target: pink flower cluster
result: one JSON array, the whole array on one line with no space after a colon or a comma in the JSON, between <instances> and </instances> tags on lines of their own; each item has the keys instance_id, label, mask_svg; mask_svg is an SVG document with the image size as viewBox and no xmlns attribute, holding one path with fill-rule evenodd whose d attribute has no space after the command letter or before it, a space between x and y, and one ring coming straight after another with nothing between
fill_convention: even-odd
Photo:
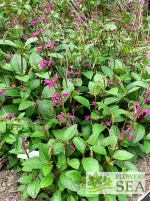
<instances>
[{"instance_id":1,"label":"pink flower cluster","mask_svg":"<svg viewBox=\"0 0 150 201\"><path fill-rule=\"evenodd\" d=\"M32 20L31 19L30 24L34 26L35 25L37 25L37 22L34 20Z\"/></svg>"},{"instance_id":2,"label":"pink flower cluster","mask_svg":"<svg viewBox=\"0 0 150 201\"><path fill-rule=\"evenodd\" d=\"M51 43L46 45L47 46L41 45L37 47L36 48L37 51L40 51L44 49L48 48L52 50L54 50L54 49L56 42L55 41Z\"/></svg>"},{"instance_id":3,"label":"pink flower cluster","mask_svg":"<svg viewBox=\"0 0 150 201\"><path fill-rule=\"evenodd\" d=\"M45 79L44 81L44 85L47 85L49 89L54 87L56 83L56 79L54 78L50 79L51 80Z\"/></svg>"},{"instance_id":4,"label":"pink flower cluster","mask_svg":"<svg viewBox=\"0 0 150 201\"><path fill-rule=\"evenodd\" d=\"M91 116L89 115L83 117L85 118L83 119L87 120L91 120Z\"/></svg>"},{"instance_id":5,"label":"pink flower cluster","mask_svg":"<svg viewBox=\"0 0 150 201\"><path fill-rule=\"evenodd\" d=\"M66 121L67 119L71 119L73 122L75 120L75 116L69 114L66 116L62 111L60 114L56 116L56 119L60 121L60 123L64 123L66 118ZM67 125L69 126L71 125L67 122Z\"/></svg>"},{"instance_id":6,"label":"pink flower cluster","mask_svg":"<svg viewBox=\"0 0 150 201\"><path fill-rule=\"evenodd\" d=\"M12 114L8 113L7 116L4 117L3 120L12 119L16 117L15 114Z\"/></svg>"},{"instance_id":7,"label":"pink flower cluster","mask_svg":"<svg viewBox=\"0 0 150 201\"><path fill-rule=\"evenodd\" d=\"M52 102L53 102L53 106L56 107L58 105L59 101L59 96L55 93L53 94L51 94ZM64 100L62 100L63 99L69 96L70 92L66 92L64 93L63 93L61 101L60 99L61 103L59 104L64 105Z\"/></svg>"},{"instance_id":8,"label":"pink flower cluster","mask_svg":"<svg viewBox=\"0 0 150 201\"><path fill-rule=\"evenodd\" d=\"M68 70L70 71L67 71L67 75L80 75L80 72L79 71L73 72L72 70Z\"/></svg>"},{"instance_id":9,"label":"pink flower cluster","mask_svg":"<svg viewBox=\"0 0 150 201\"><path fill-rule=\"evenodd\" d=\"M107 122L100 122L102 123L99 125L104 126L110 127L111 126L111 122L109 121L105 121Z\"/></svg>"},{"instance_id":10,"label":"pink flower cluster","mask_svg":"<svg viewBox=\"0 0 150 201\"><path fill-rule=\"evenodd\" d=\"M38 36L42 33L41 30L39 30L36 32L31 33L31 37L34 38Z\"/></svg>"},{"instance_id":11,"label":"pink flower cluster","mask_svg":"<svg viewBox=\"0 0 150 201\"><path fill-rule=\"evenodd\" d=\"M150 109L147 109L141 108L138 102L136 102L134 112L131 116L132 116L132 118L138 117L136 118L140 119L140 117L145 117L149 115L150 115Z\"/></svg>"},{"instance_id":12,"label":"pink flower cluster","mask_svg":"<svg viewBox=\"0 0 150 201\"><path fill-rule=\"evenodd\" d=\"M0 96L4 96L5 94L5 90L4 89L0 91Z\"/></svg>"},{"instance_id":13,"label":"pink flower cluster","mask_svg":"<svg viewBox=\"0 0 150 201\"><path fill-rule=\"evenodd\" d=\"M52 58L50 58L49 61L45 60L41 60L40 63L40 69L43 69L47 67L51 67L52 63Z\"/></svg>"}]
</instances>

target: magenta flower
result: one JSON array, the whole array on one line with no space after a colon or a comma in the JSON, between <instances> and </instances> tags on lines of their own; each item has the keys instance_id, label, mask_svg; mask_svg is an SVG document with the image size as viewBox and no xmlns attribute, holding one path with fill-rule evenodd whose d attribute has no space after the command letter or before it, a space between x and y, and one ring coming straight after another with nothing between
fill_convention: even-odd
<instances>
[{"instance_id":1,"label":"magenta flower","mask_svg":"<svg viewBox=\"0 0 150 201\"><path fill-rule=\"evenodd\" d=\"M73 74L73 73L72 69L71 71L67 71L67 75L69 75Z\"/></svg>"},{"instance_id":2,"label":"magenta flower","mask_svg":"<svg viewBox=\"0 0 150 201\"><path fill-rule=\"evenodd\" d=\"M148 110L144 110L145 116L146 116L150 115L150 109L146 109Z\"/></svg>"},{"instance_id":3,"label":"magenta flower","mask_svg":"<svg viewBox=\"0 0 150 201\"><path fill-rule=\"evenodd\" d=\"M128 137L128 141L130 141L134 139L134 134L130 134Z\"/></svg>"},{"instance_id":4,"label":"magenta flower","mask_svg":"<svg viewBox=\"0 0 150 201\"><path fill-rule=\"evenodd\" d=\"M54 49L56 42L55 41L51 43L46 46L52 50L54 50Z\"/></svg>"},{"instance_id":5,"label":"magenta flower","mask_svg":"<svg viewBox=\"0 0 150 201\"><path fill-rule=\"evenodd\" d=\"M106 121L106 126L110 127L111 126L111 122L110 121Z\"/></svg>"},{"instance_id":6,"label":"magenta flower","mask_svg":"<svg viewBox=\"0 0 150 201\"><path fill-rule=\"evenodd\" d=\"M129 26L125 26L125 27L126 30L130 30L132 28Z\"/></svg>"},{"instance_id":7,"label":"magenta flower","mask_svg":"<svg viewBox=\"0 0 150 201\"><path fill-rule=\"evenodd\" d=\"M38 23L34 20L32 20L30 21L31 25L36 25Z\"/></svg>"},{"instance_id":8,"label":"magenta flower","mask_svg":"<svg viewBox=\"0 0 150 201\"><path fill-rule=\"evenodd\" d=\"M125 132L123 129L122 130L119 136L119 140L122 140L124 136Z\"/></svg>"},{"instance_id":9,"label":"magenta flower","mask_svg":"<svg viewBox=\"0 0 150 201\"><path fill-rule=\"evenodd\" d=\"M116 85L120 85L120 84L119 80L117 83L116 81Z\"/></svg>"},{"instance_id":10,"label":"magenta flower","mask_svg":"<svg viewBox=\"0 0 150 201\"><path fill-rule=\"evenodd\" d=\"M132 128L127 128L126 132L130 133L131 129Z\"/></svg>"},{"instance_id":11,"label":"magenta flower","mask_svg":"<svg viewBox=\"0 0 150 201\"><path fill-rule=\"evenodd\" d=\"M50 82L50 80L46 79L44 81L44 85L48 85Z\"/></svg>"},{"instance_id":12,"label":"magenta flower","mask_svg":"<svg viewBox=\"0 0 150 201\"><path fill-rule=\"evenodd\" d=\"M68 97L70 94L70 92L66 92L62 95L65 97Z\"/></svg>"},{"instance_id":13,"label":"magenta flower","mask_svg":"<svg viewBox=\"0 0 150 201\"><path fill-rule=\"evenodd\" d=\"M58 98L57 94L53 93L55 94L51 94L52 101L53 100L59 99Z\"/></svg>"},{"instance_id":14,"label":"magenta flower","mask_svg":"<svg viewBox=\"0 0 150 201\"><path fill-rule=\"evenodd\" d=\"M75 72L75 75L80 75L80 72Z\"/></svg>"},{"instance_id":15,"label":"magenta flower","mask_svg":"<svg viewBox=\"0 0 150 201\"><path fill-rule=\"evenodd\" d=\"M48 67L51 67L52 63L52 58L50 58L48 63Z\"/></svg>"},{"instance_id":16,"label":"magenta flower","mask_svg":"<svg viewBox=\"0 0 150 201\"><path fill-rule=\"evenodd\" d=\"M91 120L91 116L89 115L83 117L85 118L83 119L87 120Z\"/></svg>"},{"instance_id":17,"label":"magenta flower","mask_svg":"<svg viewBox=\"0 0 150 201\"><path fill-rule=\"evenodd\" d=\"M27 150L28 148L28 146L26 145L24 145L24 149Z\"/></svg>"},{"instance_id":18,"label":"magenta flower","mask_svg":"<svg viewBox=\"0 0 150 201\"><path fill-rule=\"evenodd\" d=\"M40 46L36 47L36 49L37 51L41 51L43 48L43 46Z\"/></svg>"},{"instance_id":19,"label":"magenta flower","mask_svg":"<svg viewBox=\"0 0 150 201\"><path fill-rule=\"evenodd\" d=\"M10 197L9 196L8 201L12 201L13 199L14 198Z\"/></svg>"},{"instance_id":20,"label":"magenta flower","mask_svg":"<svg viewBox=\"0 0 150 201\"><path fill-rule=\"evenodd\" d=\"M56 105L57 107L59 97L58 96L58 95L54 93L55 94L51 94L51 96L54 108Z\"/></svg>"},{"instance_id":21,"label":"magenta flower","mask_svg":"<svg viewBox=\"0 0 150 201\"><path fill-rule=\"evenodd\" d=\"M28 140L28 138L26 136L23 140L23 142L27 142Z\"/></svg>"},{"instance_id":22,"label":"magenta flower","mask_svg":"<svg viewBox=\"0 0 150 201\"><path fill-rule=\"evenodd\" d=\"M61 119L63 117L61 115L57 115L56 118L57 119Z\"/></svg>"},{"instance_id":23,"label":"magenta flower","mask_svg":"<svg viewBox=\"0 0 150 201\"><path fill-rule=\"evenodd\" d=\"M3 91L0 91L0 96L4 96L5 94L5 90L1 90Z\"/></svg>"},{"instance_id":24,"label":"magenta flower","mask_svg":"<svg viewBox=\"0 0 150 201\"><path fill-rule=\"evenodd\" d=\"M74 147L76 146L70 145L70 147L74 152L76 148Z\"/></svg>"},{"instance_id":25,"label":"magenta flower","mask_svg":"<svg viewBox=\"0 0 150 201\"><path fill-rule=\"evenodd\" d=\"M69 117L73 122L75 118L75 116L70 115Z\"/></svg>"},{"instance_id":26,"label":"magenta flower","mask_svg":"<svg viewBox=\"0 0 150 201\"><path fill-rule=\"evenodd\" d=\"M16 117L15 114L11 114L10 117L11 118L15 118Z\"/></svg>"},{"instance_id":27,"label":"magenta flower","mask_svg":"<svg viewBox=\"0 0 150 201\"><path fill-rule=\"evenodd\" d=\"M100 123L101 126L105 126L105 123L103 122Z\"/></svg>"},{"instance_id":28,"label":"magenta flower","mask_svg":"<svg viewBox=\"0 0 150 201\"><path fill-rule=\"evenodd\" d=\"M71 82L72 82L72 78L67 79Z\"/></svg>"},{"instance_id":29,"label":"magenta flower","mask_svg":"<svg viewBox=\"0 0 150 201\"><path fill-rule=\"evenodd\" d=\"M35 38L36 37L40 34L37 32L33 32L32 34L31 32L31 37Z\"/></svg>"},{"instance_id":30,"label":"magenta flower","mask_svg":"<svg viewBox=\"0 0 150 201\"><path fill-rule=\"evenodd\" d=\"M91 104L94 106L96 106L96 101L94 99Z\"/></svg>"},{"instance_id":31,"label":"magenta flower","mask_svg":"<svg viewBox=\"0 0 150 201\"><path fill-rule=\"evenodd\" d=\"M40 63L40 69L44 69L46 66L48 62L46 61L48 60L41 60Z\"/></svg>"}]
</instances>

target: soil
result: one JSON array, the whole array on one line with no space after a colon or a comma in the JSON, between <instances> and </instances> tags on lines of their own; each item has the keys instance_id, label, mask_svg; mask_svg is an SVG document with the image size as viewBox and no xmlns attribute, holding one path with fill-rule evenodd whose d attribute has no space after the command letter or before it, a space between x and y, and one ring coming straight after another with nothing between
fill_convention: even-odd
<instances>
[{"instance_id":1,"label":"soil","mask_svg":"<svg viewBox=\"0 0 150 201\"><path fill-rule=\"evenodd\" d=\"M7 171L1 160L0 161L0 201L22 201L21 196L21 192L18 192L17 190L19 186L18 182L19 176L20 178L21 173L17 173L12 169ZM137 164L138 170L141 172L145 172L146 174L146 191L149 191L150 189L150 154L146 155L145 155L144 159L140 158L138 159ZM132 198L128 198L129 201L137 201L137 199L142 195L133 195L133 197ZM26 201L39 201L41 200L33 199L27 199Z\"/></svg>"}]
</instances>

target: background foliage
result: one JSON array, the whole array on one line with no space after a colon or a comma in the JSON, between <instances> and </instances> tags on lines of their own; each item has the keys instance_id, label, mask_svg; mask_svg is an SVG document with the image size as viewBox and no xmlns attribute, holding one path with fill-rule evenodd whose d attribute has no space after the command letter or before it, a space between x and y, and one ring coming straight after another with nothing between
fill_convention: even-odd
<instances>
[{"instance_id":1,"label":"background foliage","mask_svg":"<svg viewBox=\"0 0 150 201\"><path fill-rule=\"evenodd\" d=\"M61 0L49 1L33 0L29 1L19 0L4 0L0 6L0 108L0 145L1 155L5 158L9 158L8 168L14 167L16 171L24 171L23 176L18 180L21 184L19 190L23 192L22 198L26 199L29 195L33 198L39 197L46 200L57 201L65 200L70 201L79 201L118 200L123 201L127 200L126 196L102 195L86 195L85 189L86 177L86 172L101 171L117 172L138 171L136 164L137 157L144 157L144 153L150 153L150 135L149 131L150 107L149 103L150 99L150 62L147 56L147 52L149 41L149 23L150 19L147 15L147 4L143 1L134 1L130 2L117 0L110 2L103 0ZM39 156L30 158L28 152L39 151ZM27 154L27 160L17 158L17 154Z\"/></svg>"}]
</instances>

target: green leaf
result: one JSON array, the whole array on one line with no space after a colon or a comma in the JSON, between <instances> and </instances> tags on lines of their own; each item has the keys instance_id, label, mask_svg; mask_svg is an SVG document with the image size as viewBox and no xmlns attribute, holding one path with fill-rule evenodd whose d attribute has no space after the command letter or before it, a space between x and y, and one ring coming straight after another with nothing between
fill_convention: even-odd
<instances>
[{"instance_id":1,"label":"green leaf","mask_svg":"<svg viewBox=\"0 0 150 201\"><path fill-rule=\"evenodd\" d=\"M106 194L105 201L116 201L116 197L113 196L115 195L110 195Z\"/></svg>"},{"instance_id":2,"label":"green leaf","mask_svg":"<svg viewBox=\"0 0 150 201\"><path fill-rule=\"evenodd\" d=\"M56 93L55 92L55 89L54 88L50 88L50 90L48 86L44 87L44 88L42 92L42 97L45 98L50 98L52 94Z\"/></svg>"},{"instance_id":3,"label":"green leaf","mask_svg":"<svg viewBox=\"0 0 150 201\"><path fill-rule=\"evenodd\" d=\"M26 188L23 193L22 195L22 199L25 200L27 199L29 195L27 191L27 188Z\"/></svg>"},{"instance_id":4,"label":"green leaf","mask_svg":"<svg viewBox=\"0 0 150 201\"><path fill-rule=\"evenodd\" d=\"M47 55L51 57L63 59L63 56L59 53L50 53Z\"/></svg>"},{"instance_id":5,"label":"green leaf","mask_svg":"<svg viewBox=\"0 0 150 201\"><path fill-rule=\"evenodd\" d=\"M47 145L42 143L39 145L40 152L39 150L39 155L41 162L46 164L50 161L50 157L48 153L49 149Z\"/></svg>"},{"instance_id":6,"label":"green leaf","mask_svg":"<svg viewBox=\"0 0 150 201\"><path fill-rule=\"evenodd\" d=\"M15 135L10 134L9 135L5 137L4 141L8 143L9 144L13 144L16 140L17 139L13 136Z\"/></svg>"},{"instance_id":7,"label":"green leaf","mask_svg":"<svg viewBox=\"0 0 150 201\"><path fill-rule=\"evenodd\" d=\"M20 96L19 91L16 89L10 88L12 89L6 90L5 95L8 96L16 97Z\"/></svg>"},{"instance_id":8,"label":"green leaf","mask_svg":"<svg viewBox=\"0 0 150 201\"><path fill-rule=\"evenodd\" d=\"M114 154L113 158L119 160L127 160L131 159L134 155L124 150L117 150Z\"/></svg>"},{"instance_id":9,"label":"green leaf","mask_svg":"<svg viewBox=\"0 0 150 201\"><path fill-rule=\"evenodd\" d=\"M145 153L148 154L150 153L150 142L146 141L144 141L144 143Z\"/></svg>"},{"instance_id":10,"label":"green leaf","mask_svg":"<svg viewBox=\"0 0 150 201\"><path fill-rule=\"evenodd\" d=\"M61 192L60 190L57 190L53 195L51 199L51 201L62 201Z\"/></svg>"},{"instance_id":11,"label":"green leaf","mask_svg":"<svg viewBox=\"0 0 150 201\"><path fill-rule=\"evenodd\" d=\"M69 178L73 180L73 181L78 183L79 182L81 178L81 174L76 170L71 170L69 171L68 171L64 174Z\"/></svg>"},{"instance_id":12,"label":"green leaf","mask_svg":"<svg viewBox=\"0 0 150 201\"><path fill-rule=\"evenodd\" d=\"M91 135L90 136L88 140L88 144L94 145L96 142L99 136L99 133L94 133Z\"/></svg>"},{"instance_id":13,"label":"green leaf","mask_svg":"<svg viewBox=\"0 0 150 201\"><path fill-rule=\"evenodd\" d=\"M131 93L138 90L140 87L134 87L127 92L127 93Z\"/></svg>"},{"instance_id":14,"label":"green leaf","mask_svg":"<svg viewBox=\"0 0 150 201\"><path fill-rule=\"evenodd\" d=\"M112 87L109 91L105 91L109 94L116 95L118 95L118 89L119 88L115 87L113 89Z\"/></svg>"},{"instance_id":15,"label":"green leaf","mask_svg":"<svg viewBox=\"0 0 150 201\"><path fill-rule=\"evenodd\" d=\"M49 79L49 73L47 72L42 72L41 70L41 73L35 73L35 75L41 78L45 79Z\"/></svg>"},{"instance_id":16,"label":"green leaf","mask_svg":"<svg viewBox=\"0 0 150 201\"><path fill-rule=\"evenodd\" d=\"M86 143L82 138L78 137L74 137L73 142L78 151L80 151L83 155L84 151L85 153Z\"/></svg>"},{"instance_id":17,"label":"green leaf","mask_svg":"<svg viewBox=\"0 0 150 201\"><path fill-rule=\"evenodd\" d=\"M38 181L36 180L32 181L28 186L27 189L28 194L34 199L36 198L40 190L40 185Z\"/></svg>"},{"instance_id":18,"label":"green leaf","mask_svg":"<svg viewBox=\"0 0 150 201\"><path fill-rule=\"evenodd\" d=\"M81 197L88 197L86 198L91 197L97 197L97 194L87 194L86 191L86 184L82 185L80 185L80 189L77 194Z\"/></svg>"},{"instance_id":19,"label":"green leaf","mask_svg":"<svg viewBox=\"0 0 150 201\"><path fill-rule=\"evenodd\" d=\"M90 110L90 102L85 98L81 96L74 96L74 99L78 102L86 107Z\"/></svg>"},{"instance_id":20,"label":"green leaf","mask_svg":"<svg viewBox=\"0 0 150 201\"><path fill-rule=\"evenodd\" d=\"M145 127L139 124L137 124L136 127L135 133L134 131L135 136L133 140L134 144L135 143L139 142L144 136L145 134Z\"/></svg>"},{"instance_id":21,"label":"green leaf","mask_svg":"<svg viewBox=\"0 0 150 201\"><path fill-rule=\"evenodd\" d=\"M36 36L35 38L31 38L27 39L27 41L25 43L25 47L26 47L30 44L38 40L38 38Z\"/></svg>"},{"instance_id":22,"label":"green leaf","mask_svg":"<svg viewBox=\"0 0 150 201\"><path fill-rule=\"evenodd\" d=\"M135 86L139 86L143 88L148 88L148 83L143 81L136 81L134 82L130 85Z\"/></svg>"},{"instance_id":23,"label":"green leaf","mask_svg":"<svg viewBox=\"0 0 150 201\"><path fill-rule=\"evenodd\" d=\"M49 174L53 167L52 165L45 165L42 169L43 175L46 176Z\"/></svg>"},{"instance_id":24,"label":"green leaf","mask_svg":"<svg viewBox=\"0 0 150 201\"><path fill-rule=\"evenodd\" d=\"M82 74L86 77L91 80L91 79L93 76L93 71L85 71L87 72L82 72Z\"/></svg>"},{"instance_id":25,"label":"green leaf","mask_svg":"<svg viewBox=\"0 0 150 201\"><path fill-rule=\"evenodd\" d=\"M20 105L19 106L19 111L24 110L30 107L33 103L33 101L22 101Z\"/></svg>"},{"instance_id":26,"label":"green leaf","mask_svg":"<svg viewBox=\"0 0 150 201\"><path fill-rule=\"evenodd\" d=\"M48 100L37 100L38 107L41 114L43 118L49 119L52 115L53 117L54 112L53 114L52 106L52 102Z\"/></svg>"},{"instance_id":27,"label":"green leaf","mask_svg":"<svg viewBox=\"0 0 150 201\"><path fill-rule=\"evenodd\" d=\"M117 59L116 58L114 63L114 59L111 59L110 62L111 67L114 71L114 68L118 73L118 71L121 72L123 67L123 64L121 60Z\"/></svg>"},{"instance_id":28,"label":"green leaf","mask_svg":"<svg viewBox=\"0 0 150 201\"><path fill-rule=\"evenodd\" d=\"M117 195L119 199L119 201L128 201L128 200L125 194L119 194Z\"/></svg>"},{"instance_id":29,"label":"green leaf","mask_svg":"<svg viewBox=\"0 0 150 201\"><path fill-rule=\"evenodd\" d=\"M32 66L33 65L37 66L39 64L42 59L43 58L36 53L34 52L30 55L29 62Z\"/></svg>"},{"instance_id":30,"label":"green leaf","mask_svg":"<svg viewBox=\"0 0 150 201\"><path fill-rule=\"evenodd\" d=\"M24 167L28 167L30 169L42 169L45 164L41 162L40 158L38 157L32 157L34 158L30 158L23 162L22 164Z\"/></svg>"},{"instance_id":31,"label":"green leaf","mask_svg":"<svg viewBox=\"0 0 150 201\"><path fill-rule=\"evenodd\" d=\"M120 98L110 97L109 98L105 98L104 103L106 105L107 105L120 101Z\"/></svg>"},{"instance_id":32,"label":"green leaf","mask_svg":"<svg viewBox=\"0 0 150 201\"><path fill-rule=\"evenodd\" d=\"M15 43L9 40L0 40L0 45L8 45L12 46L16 48L18 47Z\"/></svg>"},{"instance_id":33,"label":"green leaf","mask_svg":"<svg viewBox=\"0 0 150 201\"><path fill-rule=\"evenodd\" d=\"M125 161L124 163L127 169L129 170L133 170L138 171L137 167L131 162L129 161Z\"/></svg>"},{"instance_id":34,"label":"green leaf","mask_svg":"<svg viewBox=\"0 0 150 201\"><path fill-rule=\"evenodd\" d=\"M26 175L24 176L23 174L23 176L19 178L18 182L22 183L23 184L27 184L32 180L32 176L28 176Z\"/></svg>"},{"instance_id":35,"label":"green leaf","mask_svg":"<svg viewBox=\"0 0 150 201\"><path fill-rule=\"evenodd\" d=\"M41 180L40 184L41 188L44 188L50 186L53 182L53 178L49 176L45 176L47 177L43 177Z\"/></svg>"},{"instance_id":36,"label":"green leaf","mask_svg":"<svg viewBox=\"0 0 150 201\"><path fill-rule=\"evenodd\" d=\"M31 76L27 75L21 76L17 75L16 77L15 75L15 78L21 81L26 82L30 79Z\"/></svg>"},{"instance_id":37,"label":"green leaf","mask_svg":"<svg viewBox=\"0 0 150 201\"><path fill-rule=\"evenodd\" d=\"M108 106L102 102L97 102L98 106L99 106L98 109L101 110L99 109L109 110Z\"/></svg>"},{"instance_id":38,"label":"green leaf","mask_svg":"<svg viewBox=\"0 0 150 201\"><path fill-rule=\"evenodd\" d=\"M117 26L113 23L109 23L105 24L106 29L111 30L112 31L117 29Z\"/></svg>"},{"instance_id":39,"label":"green leaf","mask_svg":"<svg viewBox=\"0 0 150 201\"><path fill-rule=\"evenodd\" d=\"M67 159L67 161L68 165L75 169L79 169L80 163L78 159L74 158L72 159Z\"/></svg>"},{"instance_id":40,"label":"green leaf","mask_svg":"<svg viewBox=\"0 0 150 201\"><path fill-rule=\"evenodd\" d=\"M73 125L68 128L67 129L64 133L64 141L68 141L76 135L78 134L77 125Z\"/></svg>"},{"instance_id":41,"label":"green leaf","mask_svg":"<svg viewBox=\"0 0 150 201\"><path fill-rule=\"evenodd\" d=\"M60 177L59 182L60 180L61 185L63 186L67 189L71 191L73 191L78 192L79 190L79 183L74 182L72 179L68 178L65 174L61 174Z\"/></svg>"},{"instance_id":42,"label":"green leaf","mask_svg":"<svg viewBox=\"0 0 150 201\"><path fill-rule=\"evenodd\" d=\"M95 134L99 134L104 130L105 130L106 127L104 126L99 125L101 124L95 123L94 123L92 127L92 132Z\"/></svg>"},{"instance_id":43,"label":"green leaf","mask_svg":"<svg viewBox=\"0 0 150 201\"><path fill-rule=\"evenodd\" d=\"M22 73L24 74L25 73L27 68L27 64L26 60L22 57L20 56L22 55L14 54L11 59L11 64L12 68L16 71L17 74L21 74L21 69L24 71Z\"/></svg>"},{"instance_id":44,"label":"green leaf","mask_svg":"<svg viewBox=\"0 0 150 201\"><path fill-rule=\"evenodd\" d=\"M82 160L82 164L85 171L88 172L99 172L99 164L97 160L93 158L83 158Z\"/></svg>"},{"instance_id":45,"label":"green leaf","mask_svg":"<svg viewBox=\"0 0 150 201\"><path fill-rule=\"evenodd\" d=\"M104 74L110 77L111 78L112 77L114 73L112 69L111 68L106 66L102 66L101 68Z\"/></svg>"},{"instance_id":46,"label":"green leaf","mask_svg":"<svg viewBox=\"0 0 150 201\"><path fill-rule=\"evenodd\" d=\"M5 133L6 131L6 122L0 122L0 133Z\"/></svg>"},{"instance_id":47,"label":"green leaf","mask_svg":"<svg viewBox=\"0 0 150 201\"><path fill-rule=\"evenodd\" d=\"M92 145L92 150L96 153L98 154L107 155L106 150L104 147L97 145L93 146Z\"/></svg>"},{"instance_id":48,"label":"green leaf","mask_svg":"<svg viewBox=\"0 0 150 201\"><path fill-rule=\"evenodd\" d=\"M45 137L44 133L43 133L40 131L36 131L30 135L32 136L30 137L37 138L45 139Z\"/></svg>"},{"instance_id":49,"label":"green leaf","mask_svg":"<svg viewBox=\"0 0 150 201\"><path fill-rule=\"evenodd\" d=\"M56 155L61 154L59 153L64 153L65 152L65 148L63 143L59 141L55 143L53 147L53 154Z\"/></svg>"},{"instance_id":50,"label":"green leaf","mask_svg":"<svg viewBox=\"0 0 150 201\"><path fill-rule=\"evenodd\" d=\"M75 199L70 195L67 199L67 201L75 201Z\"/></svg>"}]
</instances>

